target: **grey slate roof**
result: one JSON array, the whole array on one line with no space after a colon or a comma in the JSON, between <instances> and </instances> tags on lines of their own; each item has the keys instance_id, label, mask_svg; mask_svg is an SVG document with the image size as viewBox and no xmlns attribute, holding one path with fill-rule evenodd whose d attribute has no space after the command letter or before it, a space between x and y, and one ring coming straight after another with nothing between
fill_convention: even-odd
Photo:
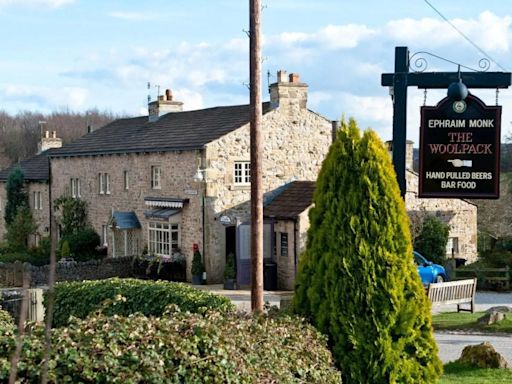
<instances>
[{"instance_id":1,"label":"grey slate roof","mask_svg":"<svg viewBox=\"0 0 512 384\"><path fill-rule=\"evenodd\" d=\"M26 181L48 181L49 175L49 169L48 156L56 149L50 149L39 154L22 161L18 164L14 164L8 168L0 171L0 181L6 181L8 177L10 172L16 167L20 167L24 173L24 177Z\"/></svg>"},{"instance_id":2,"label":"grey slate roof","mask_svg":"<svg viewBox=\"0 0 512 384\"><path fill-rule=\"evenodd\" d=\"M127 229L134 229L141 228L141 225L134 211L113 211L112 217L115 221L117 228L122 230Z\"/></svg>"},{"instance_id":3,"label":"grey slate roof","mask_svg":"<svg viewBox=\"0 0 512 384\"><path fill-rule=\"evenodd\" d=\"M249 122L250 118L250 106L246 105L218 107L191 111L169 113L162 116L155 122L149 122L147 116L123 119L119 119L83 137L52 152L52 157L89 155L134 152L153 152L200 149L206 144L236 129ZM263 103L263 113L268 112L271 103Z\"/></svg>"},{"instance_id":4,"label":"grey slate roof","mask_svg":"<svg viewBox=\"0 0 512 384\"><path fill-rule=\"evenodd\" d=\"M296 219L298 215L307 209L311 205L316 184L314 181L295 181L290 183L287 187L266 206L265 205L263 213L265 217L280 219Z\"/></svg>"}]
</instances>

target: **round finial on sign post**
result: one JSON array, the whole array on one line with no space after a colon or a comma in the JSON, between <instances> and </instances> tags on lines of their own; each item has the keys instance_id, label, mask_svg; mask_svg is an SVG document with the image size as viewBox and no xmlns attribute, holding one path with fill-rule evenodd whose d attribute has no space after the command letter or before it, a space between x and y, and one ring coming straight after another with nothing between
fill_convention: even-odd
<instances>
[{"instance_id":1,"label":"round finial on sign post","mask_svg":"<svg viewBox=\"0 0 512 384\"><path fill-rule=\"evenodd\" d=\"M454 82L449 85L447 93L448 97L457 101L461 101L465 99L468 95L468 90L466 86L462 81L460 78L458 82Z\"/></svg>"}]
</instances>

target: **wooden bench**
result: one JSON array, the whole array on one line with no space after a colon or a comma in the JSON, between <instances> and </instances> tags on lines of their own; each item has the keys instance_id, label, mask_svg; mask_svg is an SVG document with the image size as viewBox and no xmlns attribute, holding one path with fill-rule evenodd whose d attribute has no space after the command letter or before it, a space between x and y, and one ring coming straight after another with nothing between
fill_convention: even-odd
<instances>
[{"instance_id":1,"label":"wooden bench","mask_svg":"<svg viewBox=\"0 0 512 384\"><path fill-rule=\"evenodd\" d=\"M427 287L427 292L428 297L432 303L432 305L449 304L457 304L457 312L463 311L474 312L474 301L477 282L477 278L439 283L432 283ZM460 304L470 304L470 309L462 308Z\"/></svg>"}]
</instances>

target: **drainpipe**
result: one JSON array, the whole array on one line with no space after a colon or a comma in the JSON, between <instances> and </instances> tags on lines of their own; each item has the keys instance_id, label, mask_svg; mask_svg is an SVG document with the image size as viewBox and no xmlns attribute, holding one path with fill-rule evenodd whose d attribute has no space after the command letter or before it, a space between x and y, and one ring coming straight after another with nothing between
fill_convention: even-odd
<instances>
[{"instance_id":1,"label":"drainpipe","mask_svg":"<svg viewBox=\"0 0 512 384\"><path fill-rule=\"evenodd\" d=\"M297 219L294 219L294 261L295 275L294 282L297 274L298 257L297 236Z\"/></svg>"}]
</instances>

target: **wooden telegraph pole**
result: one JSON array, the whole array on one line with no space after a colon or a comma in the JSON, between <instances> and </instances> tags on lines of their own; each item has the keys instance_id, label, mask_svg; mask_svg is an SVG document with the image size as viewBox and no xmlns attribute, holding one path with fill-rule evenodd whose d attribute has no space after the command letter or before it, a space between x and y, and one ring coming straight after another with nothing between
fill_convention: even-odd
<instances>
[{"instance_id":1,"label":"wooden telegraph pole","mask_svg":"<svg viewBox=\"0 0 512 384\"><path fill-rule=\"evenodd\" d=\"M261 123L262 115L261 92L261 64L260 41L260 17L261 11L260 0L250 0L250 112L250 139L251 173L251 286L251 307L253 312L263 312L263 211L262 192L261 139Z\"/></svg>"}]
</instances>

